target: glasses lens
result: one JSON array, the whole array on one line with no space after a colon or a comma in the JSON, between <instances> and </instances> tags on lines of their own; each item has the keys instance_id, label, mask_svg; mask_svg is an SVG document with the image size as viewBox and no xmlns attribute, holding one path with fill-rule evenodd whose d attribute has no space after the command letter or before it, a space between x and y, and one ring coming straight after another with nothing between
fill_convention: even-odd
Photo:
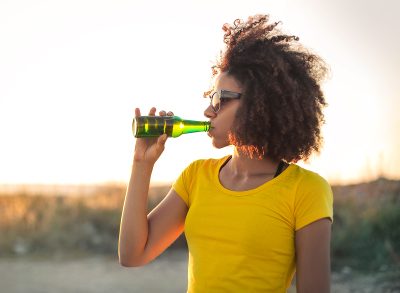
<instances>
[{"instance_id":1,"label":"glasses lens","mask_svg":"<svg viewBox=\"0 0 400 293\"><path fill-rule=\"evenodd\" d=\"M212 96L211 97L211 105L214 111L217 112L219 111L220 107L220 101L221 103L220 94L218 92L214 92Z\"/></svg>"}]
</instances>

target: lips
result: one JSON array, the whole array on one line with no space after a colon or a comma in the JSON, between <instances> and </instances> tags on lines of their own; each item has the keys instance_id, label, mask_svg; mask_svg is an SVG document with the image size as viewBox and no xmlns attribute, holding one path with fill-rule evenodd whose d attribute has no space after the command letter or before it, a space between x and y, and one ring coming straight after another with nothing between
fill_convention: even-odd
<instances>
[{"instance_id":1,"label":"lips","mask_svg":"<svg viewBox=\"0 0 400 293\"><path fill-rule=\"evenodd\" d=\"M213 129L212 125L207 133L208 136L211 137L212 137L212 133L214 128Z\"/></svg>"}]
</instances>

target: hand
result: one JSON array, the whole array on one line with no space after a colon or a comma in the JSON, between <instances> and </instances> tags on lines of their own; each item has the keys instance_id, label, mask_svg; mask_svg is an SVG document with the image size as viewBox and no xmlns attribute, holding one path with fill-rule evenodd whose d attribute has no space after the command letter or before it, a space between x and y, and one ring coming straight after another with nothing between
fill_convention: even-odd
<instances>
[{"instance_id":1,"label":"hand","mask_svg":"<svg viewBox=\"0 0 400 293\"><path fill-rule=\"evenodd\" d=\"M166 141L168 135L164 134L156 138L137 138L135 147L134 156L134 161L139 162L144 162L152 164L156 162L161 155L164 150ZM160 117L166 115L171 116L175 115L170 111L167 113L163 110L159 112ZM156 108L152 107L149 112L148 116L155 116ZM140 108L135 108L135 117L141 116Z\"/></svg>"}]
</instances>

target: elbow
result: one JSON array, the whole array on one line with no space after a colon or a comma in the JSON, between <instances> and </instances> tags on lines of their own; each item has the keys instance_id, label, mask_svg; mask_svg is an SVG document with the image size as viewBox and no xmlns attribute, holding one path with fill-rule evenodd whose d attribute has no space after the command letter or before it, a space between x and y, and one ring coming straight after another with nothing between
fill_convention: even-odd
<instances>
[{"instance_id":1,"label":"elbow","mask_svg":"<svg viewBox=\"0 0 400 293\"><path fill-rule=\"evenodd\" d=\"M119 263L121 266L129 268L130 267L139 267L140 265L138 263L130 261L119 259Z\"/></svg>"},{"instance_id":2,"label":"elbow","mask_svg":"<svg viewBox=\"0 0 400 293\"><path fill-rule=\"evenodd\" d=\"M140 257L134 257L121 254L119 254L119 264L124 267L138 267L142 266L146 264Z\"/></svg>"},{"instance_id":3,"label":"elbow","mask_svg":"<svg viewBox=\"0 0 400 293\"><path fill-rule=\"evenodd\" d=\"M131 260L123 258L120 257L119 260L119 264L124 267L139 267L143 265L139 262L134 260Z\"/></svg>"}]
</instances>

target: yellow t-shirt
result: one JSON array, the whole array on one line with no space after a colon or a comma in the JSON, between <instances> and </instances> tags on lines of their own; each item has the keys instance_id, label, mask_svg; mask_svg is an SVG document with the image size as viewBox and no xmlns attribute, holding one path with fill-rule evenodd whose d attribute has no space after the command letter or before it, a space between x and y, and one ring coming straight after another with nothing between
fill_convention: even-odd
<instances>
[{"instance_id":1,"label":"yellow t-shirt","mask_svg":"<svg viewBox=\"0 0 400 293\"><path fill-rule=\"evenodd\" d=\"M174 189L189 207L185 223L185 235L187 239L189 252L188 279L188 292L285 292L290 285L295 271L295 231L316 220L327 217L333 220L333 198L330 186L320 175L292 164L277 177L252 190L242 191L228 190L221 185L218 174L221 167L228 157L218 159L198 160L188 166L173 185Z\"/></svg>"}]
</instances>

